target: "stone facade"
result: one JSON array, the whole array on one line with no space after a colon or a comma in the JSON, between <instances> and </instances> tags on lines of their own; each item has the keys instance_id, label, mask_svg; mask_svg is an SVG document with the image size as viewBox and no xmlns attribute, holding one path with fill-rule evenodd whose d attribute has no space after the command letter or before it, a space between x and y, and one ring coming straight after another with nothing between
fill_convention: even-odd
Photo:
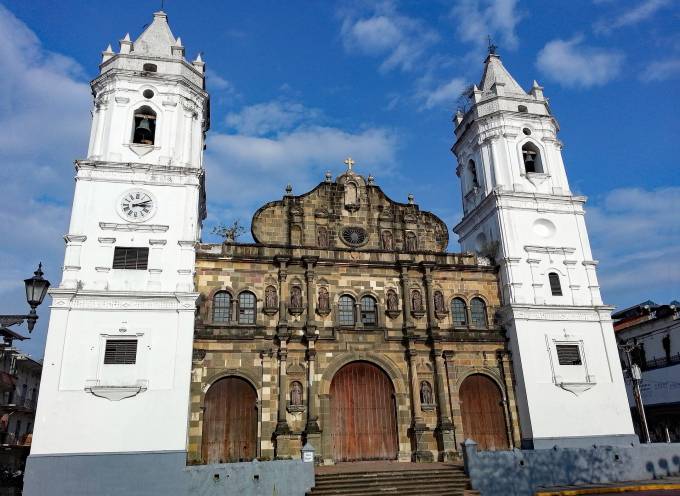
<instances>
[{"instance_id":1,"label":"stone facade","mask_svg":"<svg viewBox=\"0 0 680 496\"><path fill-rule=\"evenodd\" d=\"M188 451L189 463L202 462L204 398L211 385L223 377L238 376L249 382L257 392L258 437L257 458L299 458L301 445L308 441L315 447L318 459L333 462L330 416L330 391L334 375L345 365L354 361L370 362L384 371L392 381L397 414L398 459L405 461L447 459L456 456L465 437L458 392L462 381L471 374L486 374L501 390L509 447L520 440L511 367L505 336L493 317L500 301L496 270L486 260L471 254L445 253L448 238L446 225L432 213L420 211L416 203L400 204L388 199L373 182L349 171L333 182L328 178L309 193L297 197L288 193L282 200L264 205L253 217L252 230L255 244L200 245L197 250L196 286L200 294L195 332ZM256 296L255 320L241 307L243 291ZM454 323L452 299L465 302L463 320ZM365 312L364 297L370 297L376 311ZM355 305L348 324L347 301Z\"/></svg>"}]
</instances>

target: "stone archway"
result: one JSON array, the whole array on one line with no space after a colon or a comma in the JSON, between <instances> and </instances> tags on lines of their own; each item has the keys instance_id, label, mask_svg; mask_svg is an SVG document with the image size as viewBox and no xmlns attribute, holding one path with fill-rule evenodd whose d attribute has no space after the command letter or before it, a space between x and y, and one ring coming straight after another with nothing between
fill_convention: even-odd
<instances>
[{"instance_id":1,"label":"stone archway","mask_svg":"<svg viewBox=\"0 0 680 496\"><path fill-rule=\"evenodd\" d=\"M207 391L204 402L202 445L202 458L204 463L215 463L245 461L253 460L257 454L257 437L258 427L257 394L252 385L242 377L228 376L214 382Z\"/></svg>"},{"instance_id":2,"label":"stone archway","mask_svg":"<svg viewBox=\"0 0 680 496\"><path fill-rule=\"evenodd\" d=\"M479 450L500 450L509 448L508 438L502 392L493 379L483 374L472 374L465 378L461 384L459 391L459 396L464 438L473 440L477 442Z\"/></svg>"},{"instance_id":3,"label":"stone archway","mask_svg":"<svg viewBox=\"0 0 680 496\"><path fill-rule=\"evenodd\" d=\"M330 387L330 439L333 459L337 461L352 461L385 459L389 460L397 458L398 450L397 411L393 384L388 375L379 367L371 363L363 361L354 361L345 365L334 375Z\"/></svg>"}]
</instances>

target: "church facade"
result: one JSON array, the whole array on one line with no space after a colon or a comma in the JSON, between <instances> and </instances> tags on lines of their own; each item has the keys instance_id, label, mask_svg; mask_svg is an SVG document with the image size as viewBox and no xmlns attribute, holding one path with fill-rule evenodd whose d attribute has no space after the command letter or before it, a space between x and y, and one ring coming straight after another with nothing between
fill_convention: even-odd
<instances>
[{"instance_id":1,"label":"church facade","mask_svg":"<svg viewBox=\"0 0 680 496\"><path fill-rule=\"evenodd\" d=\"M602 302L584 217L585 198L571 193L557 135L559 127L537 82L527 92L515 81L492 49L485 61L482 79L470 92L470 109L456 114L454 146L464 214L455 230L464 252L450 253L448 227L434 214L420 210L412 197L405 204L388 199L372 178L359 175L348 158L347 171L334 178L329 173L314 190L267 203L252 216L253 243L203 244L200 236L206 209L203 151L210 122L209 96L205 87L205 65L200 56L189 63L181 40L173 36L164 13L159 11L136 41L125 35L116 53L109 46L102 54L99 75L92 81L93 119L87 156L76 162L76 182L61 283L50 291L53 298L31 454L27 462L26 495L53 494L58 484L68 494L120 494L120 487L152 483L158 494L175 494L188 464L299 457L302 444L311 444L321 463L376 459L428 461L454 459L468 437L487 450L629 445L635 438L608 307Z\"/></svg>"},{"instance_id":2,"label":"church facade","mask_svg":"<svg viewBox=\"0 0 680 496\"><path fill-rule=\"evenodd\" d=\"M458 447L465 438L475 438L487 449L506 449L519 443L518 421L510 360L505 335L494 317L500 305L497 271L483 256L445 252L448 243L447 226L433 214L421 211L410 196L408 204L391 201L374 182L350 170L333 180L330 175L313 190L297 197L288 192L281 200L268 203L256 212L251 225L255 243L198 245L195 277L200 302L195 333L189 435L189 461L210 462L297 456L303 443L312 443L320 460L327 462L376 459L443 460L458 456Z\"/></svg>"}]
</instances>

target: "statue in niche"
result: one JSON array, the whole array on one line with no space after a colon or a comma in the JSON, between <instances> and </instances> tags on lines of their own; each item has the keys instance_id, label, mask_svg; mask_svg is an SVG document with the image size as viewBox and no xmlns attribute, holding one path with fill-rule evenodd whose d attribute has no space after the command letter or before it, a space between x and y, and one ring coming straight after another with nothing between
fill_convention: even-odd
<instances>
[{"instance_id":1,"label":"statue in niche","mask_svg":"<svg viewBox=\"0 0 680 496\"><path fill-rule=\"evenodd\" d=\"M421 382L420 394L421 404L426 405L430 405L434 404L433 392L431 385L426 381Z\"/></svg>"},{"instance_id":2,"label":"statue in niche","mask_svg":"<svg viewBox=\"0 0 680 496\"><path fill-rule=\"evenodd\" d=\"M421 294L419 290L413 290L411 299L412 303L412 311L416 312L420 312L423 311L422 295Z\"/></svg>"},{"instance_id":3,"label":"statue in niche","mask_svg":"<svg viewBox=\"0 0 680 496\"><path fill-rule=\"evenodd\" d=\"M393 250L393 237L391 232L386 230L385 230L381 232L382 248L385 250Z\"/></svg>"},{"instance_id":4,"label":"statue in niche","mask_svg":"<svg viewBox=\"0 0 680 496\"><path fill-rule=\"evenodd\" d=\"M356 184L351 182L347 182L349 183L345 183L345 206L356 206L359 204L358 189Z\"/></svg>"},{"instance_id":5,"label":"statue in niche","mask_svg":"<svg viewBox=\"0 0 680 496\"><path fill-rule=\"evenodd\" d=\"M418 250L417 249L417 240L416 235L412 232L407 232L406 234L405 241L405 245L406 251L410 251L410 252Z\"/></svg>"},{"instance_id":6,"label":"statue in niche","mask_svg":"<svg viewBox=\"0 0 680 496\"><path fill-rule=\"evenodd\" d=\"M291 406L302 406L303 402L303 393L301 384L297 381L293 381L291 385L290 392L290 402Z\"/></svg>"},{"instance_id":7,"label":"statue in niche","mask_svg":"<svg viewBox=\"0 0 680 496\"><path fill-rule=\"evenodd\" d=\"M277 291L275 287L270 285L266 287L265 294L265 308L277 308L278 304L278 298Z\"/></svg>"},{"instance_id":8,"label":"statue in niche","mask_svg":"<svg viewBox=\"0 0 680 496\"><path fill-rule=\"evenodd\" d=\"M326 312L330 311L330 306L329 295L328 290L324 287L320 287L318 294L318 302L317 307L320 312Z\"/></svg>"},{"instance_id":9,"label":"statue in niche","mask_svg":"<svg viewBox=\"0 0 680 496\"><path fill-rule=\"evenodd\" d=\"M298 286L293 286L291 289L290 304L291 308L297 309L302 308L302 289Z\"/></svg>"},{"instance_id":10,"label":"statue in niche","mask_svg":"<svg viewBox=\"0 0 680 496\"><path fill-rule=\"evenodd\" d=\"M317 232L317 244L318 248L328 248L329 244L329 240L328 231L326 227L318 227Z\"/></svg>"},{"instance_id":11,"label":"statue in niche","mask_svg":"<svg viewBox=\"0 0 680 496\"><path fill-rule=\"evenodd\" d=\"M444 301L444 297L441 291L435 291L433 299L434 299L434 308L436 313L445 313L446 311L445 303Z\"/></svg>"},{"instance_id":12,"label":"statue in niche","mask_svg":"<svg viewBox=\"0 0 680 496\"><path fill-rule=\"evenodd\" d=\"M397 293L394 290L390 289L387 294L387 310L390 311L397 311L399 306L399 301Z\"/></svg>"}]
</instances>

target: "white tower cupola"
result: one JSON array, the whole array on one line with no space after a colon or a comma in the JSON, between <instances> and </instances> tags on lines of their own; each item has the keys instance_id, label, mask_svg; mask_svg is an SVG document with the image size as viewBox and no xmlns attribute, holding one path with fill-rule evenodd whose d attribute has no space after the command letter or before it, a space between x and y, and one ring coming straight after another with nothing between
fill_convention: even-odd
<instances>
[{"instance_id":1,"label":"white tower cupola","mask_svg":"<svg viewBox=\"0 0 680 496\"><path fill-rule=\"evenodd\" d=\"M464 251L475 251L492 258L499 267L503 307L498 316L506 326L512 351L519 396L518 401L523 440L526 446L551 447L555 444L598 444L630 442L633 430L610 317L611 307L603 305L584 217L585 197L571 194L561 153L562 144L557 137L559 126L537 81L527 93L509 73L492 47L485 63L482 79L469 93L469 109L454 116L456 141L452 149L458 163L456 172L460 179L464 217L455 229Z\"/></svg>"}]
</instances>

